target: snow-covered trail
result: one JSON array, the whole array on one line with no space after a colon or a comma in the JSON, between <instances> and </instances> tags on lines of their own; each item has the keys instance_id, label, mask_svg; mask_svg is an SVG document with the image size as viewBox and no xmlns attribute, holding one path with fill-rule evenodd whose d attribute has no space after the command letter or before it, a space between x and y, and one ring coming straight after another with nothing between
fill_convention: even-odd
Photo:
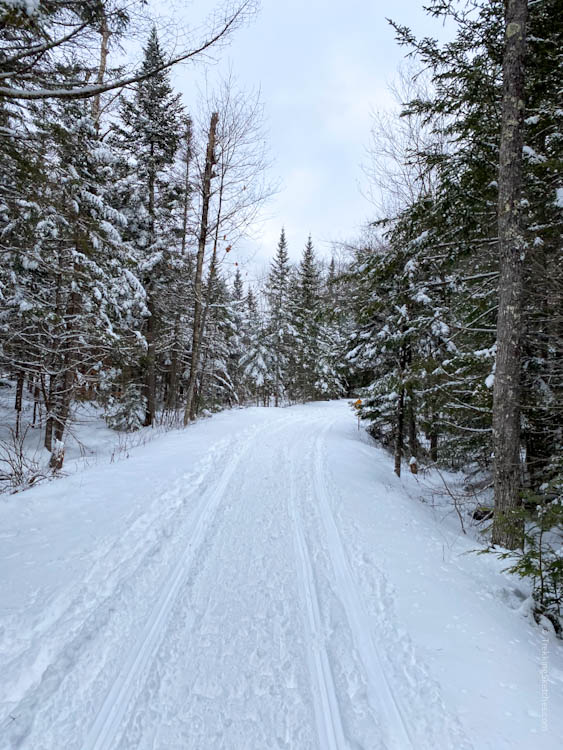
<instances>
[{"instance_id":1,"label":"snow-covered trail","mask_svg":"<svg viewBox=\"0 0 563 750\"><path fill-rule=\"evenodd\" d=\"M427 639L398 617L394 584L403 585L393 561L386 567L389 539L380 537L376 560L365 543L367 524L354 512L355 482L360 478L375 520L398 504L406 513L395 520L401 528L416 504L393 478L387 457L365 444L344 404L329 404L278 410L252 410L212 420L171 438L166 453L154 445L147 448L152 473L162 477L158 486L144 487L141 475L135 481L135 457L98 477L109 490L125 470L129 473L129 498L111 514L104 536L93 541L81 536L45 553L44 565L80 559L72 575L44 582L46 592L34 594L1 621L4 640L0 653L3 711L0 717L2 747L35 750L290 750L454 750L544 747L528 733L527 744L515 744L502 720L496 734L487 728L490 743L475 735L474 725L483 718L463 716L450 675L442 669L443 684L436 679ZM40 581L31 550L18 556L15 571ZM422 567L433 563L420 544L400 529ZM70 477L60 481L63 501L77 488ZM69 524L89 521L96 508L77 516L71 507ZM81 486L86 498L96 478L85 476ZM179 459L189 446L192 455L188 472ZM474 655L460 655L461 668L469 669ZM374 455L382 460L373 476Z\"/></svg>"}]
</instances>

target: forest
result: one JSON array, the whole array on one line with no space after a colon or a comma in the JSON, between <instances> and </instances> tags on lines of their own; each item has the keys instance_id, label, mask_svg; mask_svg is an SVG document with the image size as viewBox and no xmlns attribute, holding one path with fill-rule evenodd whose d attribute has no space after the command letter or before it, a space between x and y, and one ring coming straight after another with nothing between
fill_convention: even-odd
<instances>
[{"instance_id":1,"label":"forest","mask_svg":"<svg viewBox=\"0 0 563 750\"><path fill-rule=\"evenodd\" d=\"M219 49L260 11L248 0L221 7L199 37L168 50L156 21L148 23L142 5L118 0L0 0L0 370L4 423L0 451L0 490L18 491L64 470L65 443L79 406L91 403L113 430L128 433L155 425L178 427L223 409L247 405L276 406L349 397L370 434L393 454L395 474L433 467L464 472L480 512L490 521L492 550L511 557L514 571L535 581L538 616L546 615L561 634L563 562L560 531L563 518L563 255L561 250L563 199L563 11L560 0L470 0L428 0L427 14L455 29L449 41L420 37L401 18L389 21L408 61L393 87L398 114L374 114L365 171L371 185L364 232L334 245L332 257L317 251L314 237L303 236L297 263L291 260L283 226L266 275L256 282L246 280L236 248L277 188L269 178L267 136L260 97L239 90L234 76L209 94L198 111L189 111L170 81L174 65L197 64L211 50ZM46 456L40 468L25 446L38 433ZM134 67L122 50L134 42L143 47L142 63Z\"/></svg>"}]
</instances>

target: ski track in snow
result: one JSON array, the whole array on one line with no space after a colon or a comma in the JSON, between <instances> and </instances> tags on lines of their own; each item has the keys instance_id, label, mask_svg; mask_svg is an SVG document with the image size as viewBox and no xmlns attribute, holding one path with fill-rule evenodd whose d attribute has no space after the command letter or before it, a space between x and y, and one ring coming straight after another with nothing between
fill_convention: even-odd
<instances>
[{"instance_id":1,"label":"ski track in snow","mask_svg":"<svg viewBox=\"0 0 563 750\"><path fill-rule=\"evenodd\" d=\"M6 670L34 673L42 670L37 682L31 686L0 724L0 747L54 750L63 746L56 735L57 727L64 738L71 726L75 736L65 737L64 747L113 749L112 738L117 731L131 693L150 660L150 652L163 636L164 626L187 570L239 463L262 431L276 429L296 419L287 415L273 424L247 430L245 438L216 481L209 477L234 449L234 440L226 439L212 449L203 463L192 472L182 476L156 499L153 512L139 518L125 540L118 540L100 549L98 560L67 606L61 609L57 601L52 602L52 611L45 611L41 625L31 640L31 645L7 664ZM119 661L113 683L86 739L80 741L74 723L85 721L74 704L86 700L85 713L92 709L87 682L94 688L97 676L103 679L106 643L117 652ZM135 615L146 622L141 634L132 644L122 641L127 628L135 629ZM150 585L149 595L158 597L151 609L135 612ZM210 481L210 489L203 492L192 513L187 512L186 503ZM38 738L32 732L38 716L42 719ZM110 670L115 667L115 654L107 659ZM175 561L173 555L180 546L180 557ZM54 735L45 734L45 724ZM129 655L124 665L123 652ZM24 634L20 639L24 644L27 639Z\"/></svg>"},{"instance_id":2,"label":"ski track in snow","mask_svg":"<svg viewBox=\"0 0 563 750\"><path fill-rule=\"evenodd\" d=\"M104 540L85 579L44 609L42 621L13 639L17 647L5 666L13 696L8 715L0 723L1 750L292 750L472 750L458 717L445 705L442 692L395 613L393 589L383 570L345 538L339 510L344 504L342 478L333 476L328 456L342 438L342 418L336 435L334 414L315 406L293 412L274 412L272 419L217 442L199 466L168 483L134 520L122 538ZM346 437L356 438L352 420Z\"/></svg>"},{"instance_id":3,"label":"ski track in snow","mask_svg":"<svg viewBox=\"0 0 563 750\"><path fill-rule=\"evenodd\" d=\"M325 537L334 575L333 584L344 608L363 667L366 673L371 706L385 715L387 724L387 747L391 750L407 750L415 747L409 733L403 712L394 696L370 631L371 625L365 613L358 590L352 576L339 533L330 507L328 483L326 481L326 470L322 462L322 455L328 424L315 439L313 480L314 492Z\"/></svg>"},{"instance_id":4,"label":"ski track in snow","mask_svg":"<svg viewBox=\"0 0 563 750\"><path fill-rule=\"evenodd\" d=\"M314 682L313 690L315 717L318 735L319 747L328 750L344 750L349 747L345 739L344 732L332 669L325 644L325 637L317 591L311 562L297 508L297 495L293 466L289 473L290 490L289 497L289 511L294 531L297 569L306 617L303 623L306 635L309 669Z\"/></svg>"},{"instance_id":5,"label":"ski track in snow","mask_svg":"<svg viewBox=\"0 0 563 750\"><path fill-rule=\"evenodd\" d=\"M369 615L347 554L332 508L338 490L326 461L326 439L330 424L320 431L315 439L313 482L315 503L311 506L317 508L333 573L331 582L343 607L366 676L368 701L373 711L380 714L385 724L385 748L389 750L417 750L450 747L460 750L470 750L471 744L465 736L458 721L449 715L439 693L439 687L428 675L426 668L417 656L408 636L396 623L392 623L393 604L392 596L382 594L386 589L384 575L379 571L379 587L372 591L373 599L378 600L383 622L375 623Z\"/></svg>"},{"instance_id":6,"label":"ski track in snow","mask_svg":"<svg viewBox=\"0 0 563 750\"><path fill-rule=\"evenodd\" d=\"M119 747L150 748L245 748L308 748L313 746L307 722L310 697L299 665L306 659L294 627L296 616L294 575L287 552L289 530L286 514L279 515L280 479L267 473L257 480L261 465L268 473L279 445L272 439L285 429L285 423L270 430L254 448L254 461L235 475L217 532L192 571L182 596L177 600L178 616L173 617L143 691L133 707ZM181 710L178 705L178 696L182 697Z\"/></svg>"},{"instance_id":7,"label":"ski track in snow","mask_svg":"<svg viewBox=\"0 0 563 750\"><path fill-rule=\"evenodd\" d=\"M111 688L83 745L83 750L100 750L114 746L116 734L119 730L136 683L140 682L147 671L153 657L166 633L166 625L177 598L197 554L203 543L231 480L252 440L248 439L234 456L230 459L217 484L202 502L196 521L186 540L186 545L171 574L163 584L160 594L148 618L123 667Z\"/></svg>"}]
</instances>

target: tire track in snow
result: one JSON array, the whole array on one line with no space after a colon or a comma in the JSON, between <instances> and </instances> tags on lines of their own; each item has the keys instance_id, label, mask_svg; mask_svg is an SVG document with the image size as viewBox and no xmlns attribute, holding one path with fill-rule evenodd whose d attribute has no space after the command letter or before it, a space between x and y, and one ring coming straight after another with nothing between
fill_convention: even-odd
<instances>
[{"instance_id":1,"label":"tire track in snow","mask_svg":"<svg viewBox=\"0 0 563 750\"><path fill-rule=\"evenodd\" d=\"M136 691L136 687L144 684L143 678L148 672L162 644L173 609L183 585L188 577L196 556L204 542L233 476L258 435L267 430L274 432L284 428L287 422L294 421L294 417L284 417L273 425L268 424L256 429L240 448L237 454L230 459L218 482L201 504L184 552L177 561L138 637L130 651L120 672L107 693L104 701L81 747L82 750L113 750L118 732L123 725L127 710Z\"/></svg>"},{"instance_id":2,"label":"tire track in snow","mask_svg":"<svg viewBox=\"0 0 563 750\"><path fill-rule=\"evenodd\" d=\"M326 636L324 631L311 561L303 531L303 525L298 511L295 484L295 472L291 460L287 457L290 468L290 489L288 501L288 508L294 532L294 540L299 582L303 604L306 612L305 635L306 639L310 674L317 687L312 689L316 725L320 750L347 750L349 746L345 737L332 670L326 648Z\"/></svg>"},{"instance_id":3,"label":"tire track in snow","mask_svg":"<svg viewBox=\"0 0 563 750\"><path fill-rule=\"evenodd\" d=\"M337 595L345 608L347 618L368 682L372 707L386 718L389 728L388 745L389 749L406 750L417 747L409 731L405 712L395 697L393 689L388 678L375 640L372 635L370 619L366 611L350 568L346 553L330 505L329 492L324 473L323 458L323 451L326 445L326 436L331 426L331 422L322 429L314 444L313 487L319 507L319 514L327 542L327 547L334 574L334 583Z\"/></svg>"}]
</instances>

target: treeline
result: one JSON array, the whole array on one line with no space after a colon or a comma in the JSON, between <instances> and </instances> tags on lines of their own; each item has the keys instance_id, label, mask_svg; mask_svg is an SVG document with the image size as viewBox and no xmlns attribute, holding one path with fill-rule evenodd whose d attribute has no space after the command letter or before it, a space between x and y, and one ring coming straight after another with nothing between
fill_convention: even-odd
<instances>
[{"instance_id":1,"label":"treeline","mask_svg":"<svg viewBox=\"0 0 563 750\"><path fill-rule=\"evenodd\" d=\"M563 110L560 103L562 18L557 0L528 4L523 0L430 3L429 13L457 27L454 39L442 45L395 23L398 41L417 62L395 90L402 109L396 118L380 116L374 123L370 177L377 208L369 233L345 264L323 268L309 239L298 267L290 264L283 232L267 279L262 287L246 288L232 250L269 195L260 104L227 81L196 113L188 112L170 84L169 67L179 60L191 60L222 41L248 17L253 5L247 1L220 15L208 35L172 57L164 52L156 27L146 35L142 63L128 68L110 65L117 47L139 32L128 4L112 1L22 3L0 0L0 133L3 157L0 166L0 364L16 383L16 432L26 389L31 396L56 468L72 405L79 398L99 401L111 425L123 430L153 424L158 414L179 414L188 423L201 410L250 401L275 404L343 394L350 388L363 388L362 414L376 436L393 449L397 474L403 462L422 458L491 475L497 503L495 540L514 547L524 530L517 514L504 532L498 524L521 506L522 491L537 499L556 497L561 480L563 307L561 242Z\"/></svg>"},{"instance_id":2,"label":"treeline","mask_svg":"<svg viewBox=\"0 0 563 750\"><path fill-rule=\"evenodd\" d=\"M374 124L371 161L368 171L378 208L370 236L357 250L349 273L357 328L349 357L364 388L361 412L373 433L393 449L397 475L403 461L426 459L488 478L495 497L492 542L529 551L522 568L537 579L543 608L559 613L563 597L563 579L559 549L563 479L563 286L562 221L563 111L561 104L563 17L559 0L527 4L524 0L476 0L470 3L430 2L428 12L458 29L452 41L442 44L431 38L418 39L405 25L393 24L397 38L416 62L395 88L402 108L395 120L378 117ZM542 560L541 542L552 545ZM378 201L384 186L388 200Z\"/></svg>"},{"instance_id":3,"label":"treeline","mask_svg":"<svg viewBox=\"0 0 563 750\"><path fill-rule=\"evenodd\" d=\"M259 100L239 93L231 80L222 85L195 116L188 112L170 83L170 61L163 49L155 26L147 36L142 63L128 72L110 68L111 50L128 37L130 21L126 4L93 1L84 3L1 3L2 29L0 120L3 154L0 170L0 234L1 270L0 363L4 374L15 383L15 435L22 440L24 403L34 402L32 426L42 429L53 469L62 467L65 439L76 402L96 401L112 428L131 431L163 419L190 422L200 411L247 403L278 404L342 394L344 388L343 359L345 341L335 299L338 290L334 262L329 270L320 267L310 237L297 268L289 262L284 232L264 288L245 287L233 248L272 191L265 178L266 157ZM237 24L249 4L241 3L196 49L204 49L220 40Z\"/></svg>"},{"instance_id":4,"label":"treeline","mask_svg":"<svg viewBox=\"0 0 563 750\"><path fill-rule=\"evenodd\" d=\"M290 263L284 229L282 229L278 246L267 277L262 288L262 315L258 313L252 292L247 301L251 321L243 348L246 352L241 359L241 368L249 382L257 403L279 405L286 403L334 398L344 395L348 389L348 368L345 357L350 328L350 320L347 310L346 286L333 258L327 270L317 259L311 238L306 241L300 263L296 266Z\"/></svg>"},{"instance_id":5,"label":"treeline","mask_svg":"<svg viewBox=\"0 0 563 750\"><path fill-rule=\"evenodd\" d=\"M372 422L372 429L394 445L398 455L416 456L423 447L433 459L460 466L492 467L492 417L499 292L498 180L501 115L503 92L504 2L471 3L471 9L456 12L452 3L432 3L433 14L458 20L458 36L441 47L432 39L417 40L407 28L396 26L399 41L415 53L431 76L430 86L422 87L404 106L391 137L375 125L373 150L395 156L404 169L400 179L409 186L391 207L396 210L376 219L382 231L358 250L351 275L355 283L354 304L359 325L351 358L370 381L362 414ZM521 446L527 485L536 490L559 469L563 399L562 325L563 261L561 251L563 112L560 101L561 62L555 53L563 42L563 24L557 1L530 5L525 69L526 95L521 199L516 207L522 228L523 243L519 250L524 271L524 302L521 320L520 387L516 387L522 411ZM387 176L385 164L378 163L375 178L384 182ZM428 439L422 447L417 440L420 428ZM391 165L390 180L396 179Z\"/></svg>"}]
</instances>

